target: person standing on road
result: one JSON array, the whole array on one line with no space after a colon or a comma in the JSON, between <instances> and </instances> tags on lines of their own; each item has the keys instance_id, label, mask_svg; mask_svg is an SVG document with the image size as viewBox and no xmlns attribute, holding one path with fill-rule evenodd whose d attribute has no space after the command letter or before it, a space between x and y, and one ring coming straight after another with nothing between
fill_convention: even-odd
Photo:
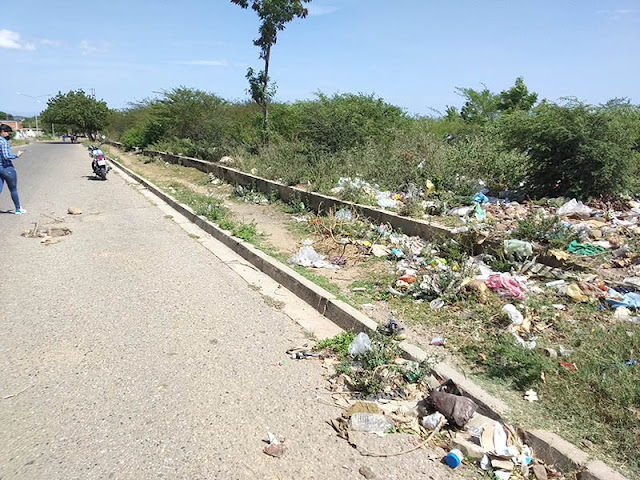
<instances>
[{"instance_id":1,"label":"person standing on road","mask_svg":"<svg viewBox=\"0 0 640 480\"><path fill-rule=\"evenodd\" d=\"M23 152L19 151L15 154L11 154L8 140L12 132L12 128L9 125L3 124L0 125L0 194L6 181L15 207L15 214L19 215L26 213L25 209L21 208L17 188L17 173L13 165L12 160L21 156Z\"/></svg>"}]
</instances>

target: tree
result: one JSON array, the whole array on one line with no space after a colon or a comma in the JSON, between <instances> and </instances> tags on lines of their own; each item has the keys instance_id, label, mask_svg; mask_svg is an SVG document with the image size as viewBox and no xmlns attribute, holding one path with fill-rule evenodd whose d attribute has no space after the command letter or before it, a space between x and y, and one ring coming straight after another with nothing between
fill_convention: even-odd
<instances>
[{"instance_id":1,"label":"tree","mask_svg":"<svg viewBox=\"0 0 640 480\"><path fill-rule=\"evenodd\" d=\"M251 4L251 8L257 13L261 20L261 24L259 28L259 37L254 41L254 45L260 48L260 58L264 60L264 69L256 73L252 68L248 69L246 76L249 83L249 92L253 100L263 109L263 141L268 143L268 105L275 94L276 88L275 84L269 85L269 66L272 46L276 44L278 31L284 30L285 24L296 18L305 18L309 11L303 7L303 3L307 3L312 0L231 0L231 2L245 9Z\"/></svg>"},{"instance_id":2,"label":"tree","mask_svg":"<svg viewBox=\"0 0 640 480\"><path fill-rule=\"evenodd\" d=\"M53 123L78 133L86 133L93 140L95 140L95 133L103 128L106 124L109 111L106 102L96 100L86 94L82 89L75 91L70 91L66 94L59 93L54 97L49 99L47 108L42 114L43 121L47 124Z\"/></svg>"},{"instance_id":3,"label":"tree","mask_svg":"<svg viewBox=\"0 0 640 480\"><path fill-rule=\"evenodd\" d=\"M535 196L575 196L583 198L605 194L635 193L639 185L640 155L636 149L640 135L640 108L632 105L611 103L601 106L592 106L573 99L562 105L544 101L535 107L531 113L520 111L501 116L494 126L509 148L513 148L527 154L531 162L528 188Z\"/></svg>"},{"instance_id":4,"label":"tree","mask_svg":"<svg viewBox=\"0 0 640 480\"><path fill-rule=\"evenodd\" d=\"M456 92L461 96L467 100L461 108L460 116L466 121L479 124L483 124L494 119L499 114L498 105L498 95L494 94L485 86L483 90L479 91L469 88L456 87Z\"/></svg>"},{"instance_id":5,"label":"tree","mask_svg":"<svg viewBox=\"0 0 640 480\"><path fill-rule=\"evenodd\" d=\"M523 77L518 77L515 82L514 86L507 90L503 90L499 95L499 99L497 105L498 110L503 113L511 113L515 111L522 111L529 112L537 100L538 94L534 92L529 93L527 86L524 84Z\"/></svg>"},{"instance_id":6,"label":"tree","mask_svg":"<svg viewBox=\"0 0 640 480\"><path fill-rule=\"evenodd\" d=\"M14 116L11 114L5 113L7 112L0 111L0 120L14 120Z\"/></svg>"}]
</instances>

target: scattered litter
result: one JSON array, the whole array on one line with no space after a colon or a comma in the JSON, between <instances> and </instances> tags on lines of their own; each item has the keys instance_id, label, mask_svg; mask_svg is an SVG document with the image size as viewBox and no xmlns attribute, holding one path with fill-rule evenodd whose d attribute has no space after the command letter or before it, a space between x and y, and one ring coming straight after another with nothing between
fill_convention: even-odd
<instances>
[{"instance_id":1,"label":"scattered litter","mask_svg":"<svg viewBox=\"0 0 640 480\"><path fill-rule=\"evenodd\" d=\"M268 455L278 458L282 456L286 450L286 447L281 443L278 440L271 432L268 432L268 440L269 444L265 447L263 451Z\"/></svg>"},{"instance_id":2,"label":"scattered litter","mask_svg":"<svg viewBox=\"0 0 640 480\"><path fill-rule=\"evenodd\" d=\"M299 250L294 256L289 259L289 263L299 265L304 267L325 268L339 269L339 266L327 261L327 255L318 254L311 245L306 245L299 248Z\"/></svg>"},{"instance_id":3,"label":"scattered litter","mask_svg":"<svg viewBox=\"0 0 640 480\"><path fill-rule=\"evenodd\" d=\"M525 319L522 314L514 305L510 304L503 305L502 311L506 314L513 325L521 325Z\"/></svg>"},{"instance_id":4,"label":"scattered litter","mask_svg":"<svg viewBox=\"0 0 640 480\"><path fill-rule=\"evenodd\" d=\"M575 300L579 302L587 302L589 299L576 284L569 284L566 289L566 295Z\"/></svg>"},{"instance_id":5,"label":"scattered litter","mask_svg":"<svg viewBox=\"0 0 640 480\"><path fill-rule=\"evenodd\" d=\"M426 402L434 407L437 411L441 413L451 422L459 427L463 427L471 418L478 408L477 404L471 398L451 394L439 391L434 391L426 398Z\"/></svg>"},{"instance_id":6,"label":"scattered litter","mask_svg":"<svg viewBox=\"0 0 640 480\"><path fill-rule=\"evenodd\" d=\"M371 350L371 341L368 335L364 332L360 332L349 345L348 350L349 354L353 356L361 355Z\"/></svg>"},{"instance_id":7,"label":"scattered litter","mask_svg":"<svg viewBox=\"0 0 640 480\"><path fill-rule=\"evenodd\" d=\"M571 253L579 254L584 255L595 255L606 250L603 247L586 243L582 244L575 240L572 240L567 247L567 251Z\"/></svg>"},{"instance_id":8,"label":"scattered litter","mask_svg":"<svg viewBox=\"0 0 640 480\"><path fill-rule=\"evenodd\" d=\"M335 214L335 216L336 220L343 221L349 221L353 220L353 216L350 210L345 208L338 210Z\"/></svg>"},{"instance_id":9,"label":"scattered litter","mask_svg":"<svg viewBox=\"0 0 640 480\"><path fill-rule=\"evenodd\" d=\"M587 217L591 215L592 209L581 202L575 199L571 199L559 208L558 208L556 213L559 215L564 215L579 214L586 215Z\"/></svg>"},{"instance_id":10,"label":"scattered litter","mask_svg":"<svg viewBox=\"0 0 640 480\"><path fill-rule=\"evenodd\" d=\"M421 425L426 428L430 430L434 430L440 423L444 418L444 417L440 412L436 412L432 414L424 417L423 417L421 421Z\"/></svg>"},{"instance_id":11,"label":"scattered litter","mask_svg":"<svg viewBox=\"0 0 640 480\"><path fill-rule=\"evenodd\" d=\"M486 285L499 293L503 293L516 298L524 298L525 294L519 282L510 275L506 273L497 273L489 275L491 276L485 281Z\"/></svg>"},{"instance_id":12,"label":"scattered litter","mask_svg":"<svg viewBox=\"0 0 640 480\"><path fill-rule=\"evenodd\" d=\"M612 308L616 309L620 307L624 307L634 309L640 309L640 293L631 292L624 294L621 298L609 297L604 300L613 307Z\"/></svg>"},{"instance_id":13,"label":"scattered litter","mask_svg":"<svg viewBox=\"0 0 640 480\"><path fill-rule=\"evenodd\" d=\"M537 392L536 392L533 390L528 390L525 392L524 399L530 402L534 402L539 400Z\"/></svg>"},{"instance_id":14,"label":"scattered litter","mask_svg":"<svg viewBox=\"0 0 640 480\"><path fill-rule=\"evenodd\" d=\"M430 342L430 345L439 346L445 345L444 344L444 338L440 336L436 336L435 338L434 336Z\"/></svg>"},{"instance_id":15,"label":"scattered litter","mask_svg":"<svg viewBox=\"0 0 640 480\"><path fill-rule=\"evenodd\" d=\"M531 243L520 240L514 239L506 239L503 243L505 254L513 258L524 258L529 257L533 255L533 247Z\"/></svg>"},{"instance_id":16,"label":"scattered litter","mask_svg":"<svg viewBox=\"0 0 640 480\"><path fill-rule=\"evenodd\" d=\"M433 310L440 310L445 304L444 300L442 298L438 298L433 300L429 303L430 308Z\"/></svg>"},{"instance_id":17,"label":"scattered litter","mask_svg":"<svg viewBox=\"0 0 640 480\"><path fill-rule=\"evenodd\" d=\"M355 431L375 433L382 433L396 426L394 422L383 414L375 413L370 413L358 412L351 415L350 420L350 427Z\"/></svg>"},{"instance_id":18,"label":"scattered litter","mask_svg":"<svg viewBox=\"0 0 640 480\"><path fill-rule=\"evenodd\" d=\"M561 345L558 346L558 351L559 355L564 357L569 356L574 353L572 349L568 349L564 347Z\"/></svg>"},{"instance_id":19,"label":"scattered litter","mask_svg":"<svg viewBox=\"0 0 640 480\"><path fill-rule=\"evenodd\" d=\"M461 463L464 457L464 456L460 450L454 448L449 451L445 458L445 462L449 467L454 468L458 467Z\"/></svg>"}]
</instances>

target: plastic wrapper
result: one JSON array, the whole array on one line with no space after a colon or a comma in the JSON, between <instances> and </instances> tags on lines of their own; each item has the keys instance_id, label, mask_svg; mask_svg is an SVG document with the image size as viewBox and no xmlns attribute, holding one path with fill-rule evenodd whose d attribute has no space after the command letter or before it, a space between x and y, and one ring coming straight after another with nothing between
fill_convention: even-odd
<instances>
[{"instance_id":1,"label":"plastic wrapper","mask_svg":"<svg viewBox=\"0 0 640 480\"><path fill-rule=\"evenodd\" d=\"M360 332L349 345L348 350L350 355L355 356L363 354L370 350L371 350L371 341L368 335L364 332Z\"/></svg>"}]
</instances>

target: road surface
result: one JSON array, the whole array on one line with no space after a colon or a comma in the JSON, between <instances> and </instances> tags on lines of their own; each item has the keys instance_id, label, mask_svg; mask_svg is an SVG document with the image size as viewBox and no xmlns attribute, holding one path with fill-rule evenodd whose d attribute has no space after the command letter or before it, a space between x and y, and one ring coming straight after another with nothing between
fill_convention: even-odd
<instances>
[{"instance_id":1,"label":"road surface","mask_svg":"<svg viewBox=\"0 0 640 480\"><path fill-rule=\"evenodd\" d=\"M22 216L0 213L0 292L0 479L253 479L361 479L360 467L368 466L381 478L426 479L461 478L441 463L442 450L422 450L393 458L365 458L336 435L326 421L339 415L341 410L318 399L330 399L320 362L287 360L286 350L305 341L305 331L289 317L270 306L248 284L115 171L106 182L93 180L87 151L80 144L40 143L27 146L25 155L16 161L21 201L30 213ZM73 233L46 247L37 239L20 236L37 221L40 226L67 226ZM287 452L279 459L263 454L268 430L286 439ZM8 190L0 194L0 212L13 212ZM69 206L81 207L83 215L66 215ZM371 448L385 448L375 437Z\"/></svg>"}]
</instances>

